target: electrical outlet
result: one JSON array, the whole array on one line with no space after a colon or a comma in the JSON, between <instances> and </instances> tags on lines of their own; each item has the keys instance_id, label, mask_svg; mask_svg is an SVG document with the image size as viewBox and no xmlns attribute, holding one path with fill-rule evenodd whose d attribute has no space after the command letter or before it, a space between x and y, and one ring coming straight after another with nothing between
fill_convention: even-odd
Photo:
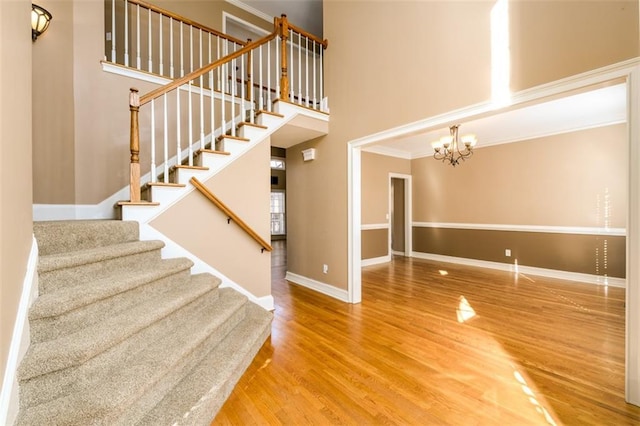
<instances>
[{"instance_id":1,"label":"electrical outlet","mask_svg":"<svg viewBox=\"0 0 640 426\"><path fill-rule=\"evenodd\" d=\"M329 269L327 264L323 264L323 273L326 274L327 274Z\"/></svg>"},{"instance_id":2,"label":"electrical outlet","mask_svg":"<svg viewBox=\"0 0 640 426\"><path fill-rule=\"evenodd\" d=\"M505 256L507 257L511 257L511 250L509 249L505 249Z\"/></svg>"}]
</instances>

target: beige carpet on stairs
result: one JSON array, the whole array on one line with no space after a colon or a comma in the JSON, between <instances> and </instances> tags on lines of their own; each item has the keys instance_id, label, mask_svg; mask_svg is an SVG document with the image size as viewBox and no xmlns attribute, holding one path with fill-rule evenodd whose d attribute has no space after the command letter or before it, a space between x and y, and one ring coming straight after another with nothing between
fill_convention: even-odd
<instances>
[{"instance_id":1,"label":"beige carpet on stairs","mask_svg":"<svg viewBox=\"0 0 640 426\"><path fill-rule=\"evenodd\" d=\"M29 311L31 344L18 370L20 390L20 408L17 425L208 425L270 333L272 314L248 301L246 297L229 288L219 288L220 279L208 274L191 275L189 259L162 259L159 253L164 243L157 241L140 241L136 222L110 221L60 221L34 223L34 230L39 250L39 296Z\"/></svg>"}]
</instances>

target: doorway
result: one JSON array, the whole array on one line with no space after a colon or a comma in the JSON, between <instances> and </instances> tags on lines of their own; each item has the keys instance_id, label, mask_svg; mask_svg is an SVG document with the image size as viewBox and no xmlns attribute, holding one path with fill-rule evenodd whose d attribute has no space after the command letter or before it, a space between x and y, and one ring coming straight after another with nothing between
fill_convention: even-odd
<instances>
[{"instance_id":1,"label":"doorway","mask_svg":"<svg viewBox=\"0 0 640 426\"><path fill-rule=\"evenodd\" d=\"M412 237L411 232L412 226L411 209L411 176L401 174L389 173L389 235L388 239L389 243L389 254L392 259L394 255L401 256L410 257L412 248Z\"/></svg>"}]
</instances>

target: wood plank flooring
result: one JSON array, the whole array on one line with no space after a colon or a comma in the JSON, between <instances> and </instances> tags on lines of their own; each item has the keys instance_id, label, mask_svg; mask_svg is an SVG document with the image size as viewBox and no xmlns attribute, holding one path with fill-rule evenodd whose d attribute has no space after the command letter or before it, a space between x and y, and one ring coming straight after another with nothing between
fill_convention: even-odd
<instances>
[{"instance_id":1,"label":"wood plank flooring","mask_svg":"<svg viewBox=\"0 0 640 426\"><path fill-rule=\"evenodd\" d=\"M640 425L640 408L624 403L624 289L577 283L414 259L396 258L390 264L363 268L362 304L352 306L284 281L286 267L282 241L276 243L272 260L273 293L276 306L271 338L266 342L212 424L217 425L307 424L314 425L420 424L425 425Z\"/></svg>"}]
</instances>

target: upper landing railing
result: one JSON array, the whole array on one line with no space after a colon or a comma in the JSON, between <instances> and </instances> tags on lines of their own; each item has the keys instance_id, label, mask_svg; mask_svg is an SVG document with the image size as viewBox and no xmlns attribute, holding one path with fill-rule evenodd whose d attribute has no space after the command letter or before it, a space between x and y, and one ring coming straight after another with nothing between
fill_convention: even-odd
<instances>
[{"instance_id":1,"label":"upper landing railing","mask_svg":"<svg viewBox=\"0 0 640 426\"><path fill-rule=\"evenodd\" d=\"M323 87L323 53L328 41L318 38L289 23L284 15L274 19L274 32L256 41L240 42L219 34L215 35L207 29L189 23L189 32L196 31L197 37L189 37L188 50L189 65L197 56L199 65L207 58L206 64L142 96L133 88L130 94L131 131L130 136L130 202L139 202L141 184L158 182L169 183L169 173L171 166L192 165L199 150L208 149L215 150L218 136L228 134L235 138L237 125L243 122L255 123L257 112L261 110L271 111L274 100L283 100L321 111L326 110ZM173 23L180 18L138 0L113 0L124 4L125 22L136 21L137 28L117 23L118 13L114 12L116 24L112 40L118 27L126 28L123 39L132 44L131 39L126 37L127 33L141 33L140 26L144 27L149 35L148 42L150 54L149 69L155 70L155 53L169 51L169 75L178 62L182 73L182 61L175 62L174 58L184 58L184 40L180 29L177 43L160 41L167 31L171 36L168 40L174 40ZM115 59L123 58L122 65L127 66L129 53L120 55L116 48ZM164 71L164 62L167 56L159 55L157 71ZM138 23L140 15L147 15L150 19L146 24ZM134 4L136 11L133 21L128 11ZM174 24L182 28L187 20ZM147 13L137 13L138 8L146 9ZM159 28L155 39L152 28ZM198 39L194 52L193 39Z\"/></svg>"}]
</instances>

